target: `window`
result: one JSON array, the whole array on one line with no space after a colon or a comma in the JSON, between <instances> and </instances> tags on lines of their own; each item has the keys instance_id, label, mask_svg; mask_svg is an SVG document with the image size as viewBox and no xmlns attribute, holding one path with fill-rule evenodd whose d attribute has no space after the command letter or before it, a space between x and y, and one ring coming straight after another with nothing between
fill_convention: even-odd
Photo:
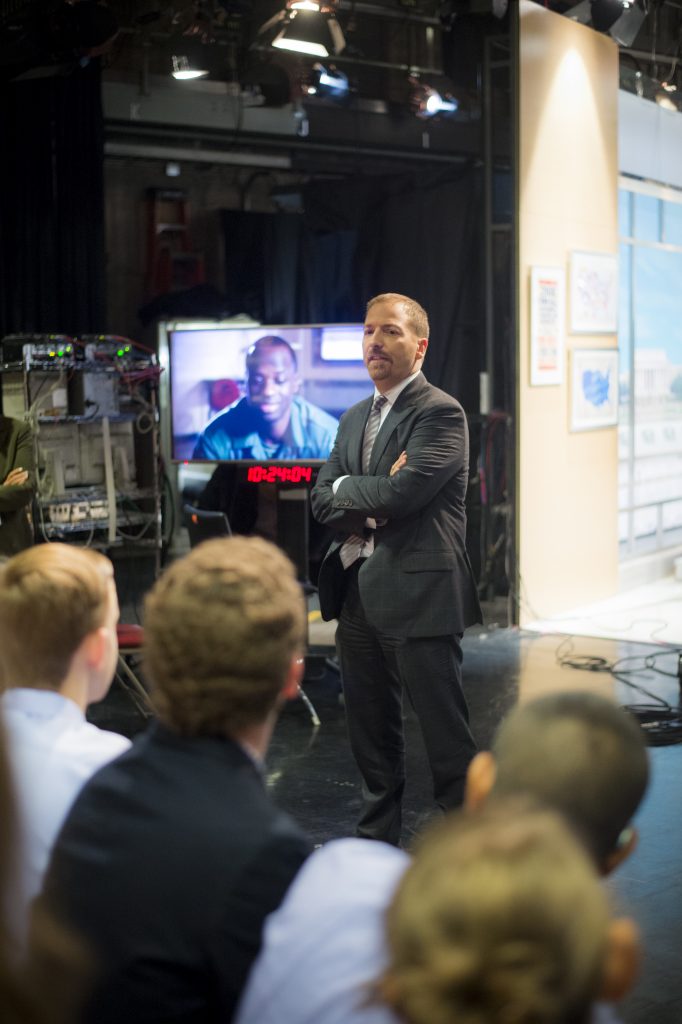
<instances>
[{"instance_id":1,"label":"window","mask_svg":"<svg viewBox=\"0 0 682 1024\"><path fill-rule=\"evenodd\" d=\"M671 199L669 188L663 200L649 185L643 189L634 183L623 186L619 192L620 268L619 346L620 356L619 463L619 538L622 558L682 543L682 286L682 200Z\"/></svg>"}]
</instances>

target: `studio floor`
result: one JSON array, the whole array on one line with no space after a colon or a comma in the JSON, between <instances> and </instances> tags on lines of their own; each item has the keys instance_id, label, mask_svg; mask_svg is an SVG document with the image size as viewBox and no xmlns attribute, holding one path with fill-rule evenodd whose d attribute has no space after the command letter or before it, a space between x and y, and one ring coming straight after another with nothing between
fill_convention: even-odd
<instances>
[{"instance_id":1,"label":"studio floor","mask_svg":"<svg viewBox=\"0 0 682 1024\"><path fill-rule=\"evenodd\" d=\"M480 747L486 747L503 715L515 704L545 693L568 689L585 689L610 697L621 704L653 704L652 697L627 685L633 683L676 708L680 702L676 652L664 645L532 631L490 628L467 633L464 639L466 689L474 732ZM651 747L652 783L637 818L641 842L632 857L609 882L617 908L636 917L643 935L645 951L641 977L634 994L620 1007L625 1024L680 1024L682 1014L682 743ZM359 784L347 744L338 675L325 664L324 654L332 655L333 649L319 646L304 687L322 721L316 728L302 700L297 700L286 706L277 726L267 761L267 781L276 802L291 813L318 844L337 837L352 835L359 802ZM403 842L406 846L429 816L431 804L428 773L416 720L407 712L408 771ZM115 686L106 700L91 715L98 724L133 735L145 723L124 691ZM617 678L602 669L618 660L621 671ZM566 659L575 664L592 669L566 667Z\"/></svg>"}]
</instances>

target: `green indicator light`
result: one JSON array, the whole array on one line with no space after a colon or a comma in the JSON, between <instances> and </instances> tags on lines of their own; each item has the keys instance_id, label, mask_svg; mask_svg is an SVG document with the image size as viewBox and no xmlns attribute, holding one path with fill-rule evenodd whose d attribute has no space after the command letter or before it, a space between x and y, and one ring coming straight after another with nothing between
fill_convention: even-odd
<instances>
[{"instance_id":1,"label":"green indicator light","mask_svg":"<svg viewBox=\"0 0 682 1024\"><path fill-rule=\"evenodd\" d=\"M59 350L57 353L58 356L61 357L65 354L64 353L63 350Z\"/></svg>"},{"instance_id":2,"label":"green indicator light","mask_svg":"<svg viewBox=\"0 0 682 1024\"><path fill-rule=\"evenodd\" d=\"M126 346L125 349L125 351L126 353L130 351L130 346Z\"/></svg>"},{"instance_id":3,"label":"green indicator light","mask_svg":"<svg viewBox=\"0 0 682 1024\"><path fill-rule=\"evenodd\" d=\"M121 357L122 356L124 355L124 351L123 349L119 349L118 351L117 349L117 356Z\"/></svg>"}]
</instances>

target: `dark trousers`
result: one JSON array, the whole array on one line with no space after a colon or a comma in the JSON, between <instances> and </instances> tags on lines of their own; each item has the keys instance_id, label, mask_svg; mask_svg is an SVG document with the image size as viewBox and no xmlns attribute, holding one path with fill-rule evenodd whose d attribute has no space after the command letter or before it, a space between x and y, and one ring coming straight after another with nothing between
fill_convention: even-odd
<instances>
[{"instance_id":1,"label":"dark trousers","mask_svg":"<svg viewBox=\"0 0 682 1024\"><path fill-rule=\"evenodd\" d=\"M435 803L445 811L462 803L467 768L476 751L476 745L469 728L468 711L461 684L462 651L459 636L401 637L379 633L366 620L358 586L358 566L357 562L346 571L346 591L337 632L337 644L343 682L348 731L351 748L363 780L363 807L357 829L358 836L377 839L398 845L401 831L401 803L405 779L404 739L402 701L405 693L419 721L432 774Z\"/></svg>"}]
</instances>

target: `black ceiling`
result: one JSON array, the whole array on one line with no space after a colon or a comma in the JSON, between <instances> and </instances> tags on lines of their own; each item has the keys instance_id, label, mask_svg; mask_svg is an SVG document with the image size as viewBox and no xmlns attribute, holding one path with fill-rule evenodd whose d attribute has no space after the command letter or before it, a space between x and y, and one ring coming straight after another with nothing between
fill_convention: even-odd
<instances>
[{"instance_id":1,"label":"black ceiling","mask_svg":"<svg viewBox=\"0 0 682 1024\"><path fill-rule=\"evenodd\" d=\"M0 73L5 80L70 70L88 53L102 53L105 69L117 73L136 72L167 74L171 54L183 46L200 47L214 79L244 83L262 77L275 79L282 69L295 88L310 67L311 59L278 55L259 43L258 29L283 6L284 0L137 0L0 0ZM492 35L502 39L510 28L506 0L332 0L347 43L336 62L354 84L356 98L401 102L408 68L420 68L424 77L442 70L454 89L480 91L481 38ZM676 83L682 95L679 58L682 39L682 0L632 0L646 15L631 45L621 48L622 86L635 88L635 77ZM534 0L546 8L569 17L591 5L618 4L619 0ZM114 26L119 34L112 40Z\"/></svg>"}]
</instances>

